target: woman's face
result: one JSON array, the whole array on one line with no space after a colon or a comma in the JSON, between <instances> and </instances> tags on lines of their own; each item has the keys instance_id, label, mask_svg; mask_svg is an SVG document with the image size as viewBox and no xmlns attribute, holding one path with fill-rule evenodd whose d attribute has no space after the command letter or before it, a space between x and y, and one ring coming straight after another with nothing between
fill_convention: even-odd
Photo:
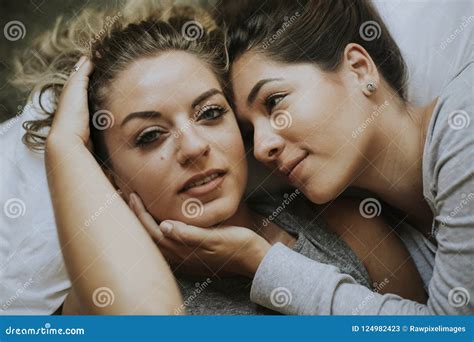
<instances>
[{"instance_id":1,"label":"woman's face","mask_svg":"<svg viewBox=\"0 0 474 342\"><path fill-rule=\"evenodd\" d=\"M113 115L114 125L105 131L105 141L112 167L114 182L123 191L126 199L131 192L136 192L154 218L158 220L171 219L202 226L214 225L230 217L236 212L245 188L247 177L247 168L243 143L235 117L224 96L217 78L208 66L193 55L183 52L171 51L152 58L140 59L118 74L108 92L108 109Z\"/></svg>"},{"instance_id":2,"label":"woman's face","mask_svg":"<svg viewBox=\"0 0 474 342\"><path fill-rule=\"evenodd\" d=\"M369 148L370 134L365 132L354 138L354 133L367 117L367 110L372 111L373 104L362 94L360 82L357 76L342 67L337 72L325 73L312 64L285 64L276 62L257 53L247 52L232 65L231 79L238 118L250 124L254 131L254 154L257 159L272 168L276 168L294 185L301 189L309 199L316 203L325 203L337 197L347 186L351 184L364 169L365 155Z\"/></svg>"}]
</instances>

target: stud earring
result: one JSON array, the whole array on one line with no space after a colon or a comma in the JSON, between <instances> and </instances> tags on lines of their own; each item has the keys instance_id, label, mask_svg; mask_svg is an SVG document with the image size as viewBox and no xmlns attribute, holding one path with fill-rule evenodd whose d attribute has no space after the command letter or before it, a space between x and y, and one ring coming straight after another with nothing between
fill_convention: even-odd
<instances>
[{"instance_id":1,"label":"stud earring","mask_svg":"<svg viewBox=\"0 0 474 342\"><path fill-rule=\"evenodd\" d=\"M369 82L366 87L367 87L367 89L370 93L374 93L376 91L377 87L375 83L371 82Z\"/></svg>"}]
</instances>

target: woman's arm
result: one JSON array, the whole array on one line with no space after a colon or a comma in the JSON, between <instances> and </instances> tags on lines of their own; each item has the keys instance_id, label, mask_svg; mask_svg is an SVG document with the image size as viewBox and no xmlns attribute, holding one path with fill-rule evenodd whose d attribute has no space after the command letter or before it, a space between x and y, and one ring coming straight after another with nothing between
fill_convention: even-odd
<instances>
[{"instance_id":1,"label":"woman's arm","mask_svg":"<svg viewBox=\"0 0 474 342\"><path fill-rule=\"evenodd\" d=\"M82 313L89 314L170 314L182 303L180 294L174 278L165 260L136 217L108 180L104 173L86 146L89 136L87 102L87 93L88 76L92 69L91 61L82 59L80 69L72 75L66 84L60 99L51 131L47 139L45 157L48 180L59 238L68 273Z\"/></svg>"}]
</instances>

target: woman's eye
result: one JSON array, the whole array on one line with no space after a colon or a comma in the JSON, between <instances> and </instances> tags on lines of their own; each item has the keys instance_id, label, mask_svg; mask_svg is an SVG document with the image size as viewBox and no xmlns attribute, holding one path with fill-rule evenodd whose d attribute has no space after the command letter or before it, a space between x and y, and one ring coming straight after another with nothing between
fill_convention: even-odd
<instances>
[{"instance_id":1,"label":"woman's eye","mask_svg":"<svg viewBox=\"0 0 474 342\"><path fill-rule=\"evenodd\" d=\"M265 101L265 106L270 113L276 105L287 95L285 94L273 94L275 95L270 95Z\"/></svg>"},{"instance_id":2,"label":"woman's eye","mask_svg":"<svg viewBox=\"0 0 474 342\"><path fill-rule=\"evenodd\" d=\"M137 146L141 146L149 144L159 139L164 132L160 130L156 129L145 131L138 136L136 140L136 144Z\"/></svg>"},{"instance_id":3,"label":"woman's eye","mask_svg":"<svg viewBox=\"0 0 474 342\"><path fill-rule=\"evenodd\" d=\"M209 108L201 110L199 114L198 113L197 121L204 120L209 120L209 121L218 119L219 118L228 111L221 107L209 107Z\"/></svg>"}]
</instances>

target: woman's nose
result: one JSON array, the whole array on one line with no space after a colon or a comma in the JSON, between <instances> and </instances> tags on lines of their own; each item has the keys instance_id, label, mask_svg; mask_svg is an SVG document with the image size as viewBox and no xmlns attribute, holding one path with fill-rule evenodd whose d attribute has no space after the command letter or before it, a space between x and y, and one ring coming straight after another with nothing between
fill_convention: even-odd
<instances>
[{"instance_id":1,"label":"woman's nose","mask_svg":"<svg viewBox=\"0 0 474 342\"><path fill-rule=\"evenodd\" d=\"M266 163L271 162L277 159L280 155L284 149L285 145L284 139L278 135L274 133L271 129L265 129L263 128L259 130L258 127L255 127L254 136L254 155L256 159L262 162Z\"/></svg>"},{"instance_id":2,"label":"woman's nose","mask_svg":"<svg viewBox=\"0 0 474 342\"><path fill-rule=\"evenodd\" d=\"M207 140L200 136L200 134L192 127L188 127L180 136L176 138L178 141L178 151L177 156L178 162L182 165L184 165L197 162L200 158L208 156L210 151L210 146Z\"/></svg>"}]
</instances>

